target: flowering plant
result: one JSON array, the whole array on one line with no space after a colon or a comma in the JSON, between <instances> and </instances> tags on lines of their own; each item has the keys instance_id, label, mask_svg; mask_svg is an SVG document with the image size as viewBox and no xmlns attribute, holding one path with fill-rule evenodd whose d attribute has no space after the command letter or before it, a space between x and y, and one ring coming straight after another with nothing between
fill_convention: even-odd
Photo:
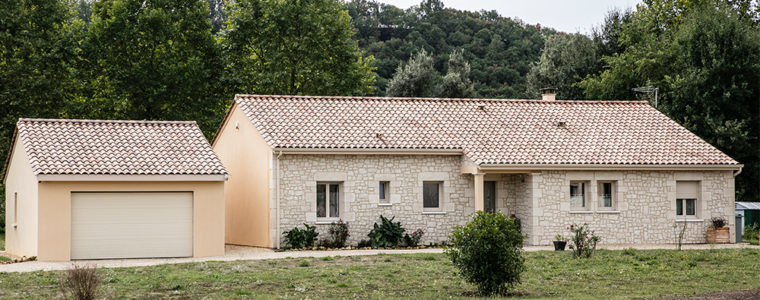
<instances>
[{"instance_id":1,"label":"flowering plant","mask_svg":"<svg viewBox=\"0 0 760 300\"><path fill-rule=\"evenodd\" d=\"M425 232L421 229L417 229L416 231L412 232L412 234L406 234L404 238L405 243L407 247L417 247L421 239Z\"/></svg>"},{"instance_id":2,"label":"flowering plant","mask_svg":"<svg viewBox=\"0 0 760 300\"><path fill-rule=\"evenodd\" d=\"M341 248L345 247L346 242L349 236L349 231L347 223L340 220L338 222L334 222L330 225L329 229L330 239L327 243L329 247L336 248Z\"/></svg>"},{"instance_id":3,"label":"flowering plant","mask_svg":"<svg viewBox=\"0 0 760 300\"><path fill-rule=\"evenodd\" d=\"M594 230L590 230L587 223L585 222L581 225L575 224L565 227L572 233L570 249L573 250L573 258L588 258L592 256L596 248L597 243L600 241L600 237L594 234Z\"/></svg>"}]
</instances>

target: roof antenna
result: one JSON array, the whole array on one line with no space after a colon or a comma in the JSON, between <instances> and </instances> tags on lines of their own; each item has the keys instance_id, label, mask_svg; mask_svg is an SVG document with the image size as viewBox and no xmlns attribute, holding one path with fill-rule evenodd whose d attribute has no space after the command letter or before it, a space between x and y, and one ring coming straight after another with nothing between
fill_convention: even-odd
<instances>
[{"instance_id":1,"label":"roof antenna","mask_svg":"<svg viewBox=\"0 0 760 300\"><path fill-rule=\"evenodd\" d=\"M632 91L643 93L647 93L647 94L650 98L651 96L652 91L654 94L655 108L659 107L658 106L658 90L660 89L653 86L649 85L648 86L632 88Z\"/></svg>"}]
</instances>

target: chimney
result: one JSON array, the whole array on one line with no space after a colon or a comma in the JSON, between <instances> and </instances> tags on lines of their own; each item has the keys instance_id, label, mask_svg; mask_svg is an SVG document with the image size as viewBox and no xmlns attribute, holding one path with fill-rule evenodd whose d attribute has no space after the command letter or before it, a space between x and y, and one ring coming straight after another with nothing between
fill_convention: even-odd
<instances>
[{"instance_id":1,"label":"chimney","mask_svg":"<svg viewBox=\"0 0 760 300\"><path fill-rule=\"evenodd\" d=\"M542 96L542 100L552 101L556 100L556 88L543 88L542 90L541 88Z\"/></svg>"}]
</instances>

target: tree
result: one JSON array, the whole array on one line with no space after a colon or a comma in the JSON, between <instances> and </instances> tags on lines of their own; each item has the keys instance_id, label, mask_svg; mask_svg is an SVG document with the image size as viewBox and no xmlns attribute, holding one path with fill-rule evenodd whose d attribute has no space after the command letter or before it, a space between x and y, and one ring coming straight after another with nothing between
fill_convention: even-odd
<instances>
[{"instance_id":1,"label":"tree","mask_svg":"<svg viewBox=\"0 0 760 300\"><path fill-rule=\"evenodd\" d=\"M80 67L82 77L89 85L78 106L72 106L79 115L93 118L167 120L195 120L209 137L216 129L231 95L225 94L225 84L220 81L224 66L220 48L211 32L211 24L208 18L209 11L205 0L104 0L93 3L93 16L84 45L85 65Z\"/></svg>"},{"instance_id":2,"label":"tree","mask_svg":"<svg viewBox=\"0 0 760 300\"><path fill-rule=\"evenodd\" d=\"M760 31L756 20L760 19L760 14L755 10L749 10L748 1L705 1L697 2L670 0L646 0L622 27L619 37L623 52L602 57L602 61L606 64L605 70L597 75L590 75L578 84L589 98L604 99L634 99L639 96L630 89L650 84L659 88L659 109L671 118L744 165L743 173L736 178L737 201L760 201L760 150L760 65Z\"/></svg>"},{"instance_id":3,"label":"tree","mask_svg":"<svg viewBox=\"0 0 760 300\"><path fill-rule=\"evenodd\" d=\"M583 90L575 86L575 83L588 75L596 72L597 60L593 42L586 36L579 34L554 34L547 37L539 61L533 64L530 71L527 75L528 93L534 97L538 97L542 88L558 88L557 99L584 99Z\"/></svg>"},{"instance_id":4,"label":"tree","mask_svg":"<svg viewBox=\"0 0 760 300\"><path fill-rule=\"evenodd\" d=\"M78 56L77 46L80 38L79 32L83 24L75 19L76 12L73 3L65 1L23 0L3 1L3 7L0 11L0 106L2 110L0 117L0 155L3 159L0 163L0 170L4 168L5 158L10 147L10 142L17 120L22 117L45 117L52 118L65 116L66 103L76 91L77 82L72 75L72 67ZM4 188L0 188L0 214L4 215Z\"/></svg>"},{"instance_id":5,"label":"tree","mask_svg":"<svg viewBox=\"0 0 760 300\"><path fill-rule=\"evenodd\" d=\"M225 3L226 0L207 0L208 6L210 12L208 17L212 25L212 34L217 35L221 30L225 28L225 24L227 20L227 16L225 8L226 4Z\"/></svg>"},{"instance_id":6,"label":"tree","mask_svg":"<svg viewBox=\"0 0 760 300\"><path fill-rule=\"evenodd\" d=\"M677 72L666 75L662 104L662 111L693 132L745 165L743 173L737 177L737 199L746 200L760 200L760 147L760 29L750 26L728 8L699 7L689 14L687 19L675 35L673 46L676 57Z\"/></svg>"},{"instance_id":7,"label":"tree","mask_svg":"<svg viewBox=\"0 0 760 300\"><path fill-rule=\"evenodd\" d=\"M426 50L422 50L415 56L411 58L405 66L399 65L396 72L390 81L386 92L387 96L394 97L432 97L436 95L435 86L436 80L439 75L433 67L433 58L427 54Z\"/></svg>"},{"instance_id":8,"label":"tree","mask_svg":"<svg viewBox=\"0 0 760 300\"><path fill-rule=\"evenodd\" d=\"M466 98L474 96L474 85L470 79L470 72L471 68L469 63L464 58L462 49L451 53L449 58L447 74L443 77L443 83L441 87L440 97L449 98Z\"/></svg>"},{"instance_id":9,"label":"tree","mask_svg":"<svg viewBox=\"0 0 760 300\"><path fill-rule=\"evenodd\" d=\"M318 0L312 1L243 0L235 2L230 6L228 31L222 36L228 61L228 77L236 88L236 93L280 94L345 95L363 95L371 93L375 78L372 67L373 57L364 55L352 39L353 31L348 13L344 10L341 2L337 0Z\"/></svg>"}]
</instances>

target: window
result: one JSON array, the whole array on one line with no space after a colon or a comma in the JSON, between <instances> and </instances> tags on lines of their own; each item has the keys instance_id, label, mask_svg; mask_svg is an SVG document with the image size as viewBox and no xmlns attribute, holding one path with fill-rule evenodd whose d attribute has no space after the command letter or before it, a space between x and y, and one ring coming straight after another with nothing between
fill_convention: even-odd
<instances>
[{"instance_id":1,"label":"window","mask_svg":"<svg viewBox=\"0 0 760 300\"><path fill-rule=\"evenodd\" d=\"M570 182L570 198L571 210L586 210L588 209L586 193L587 182Z\"/></svg>"},{"instance_id":2,"label":"window","mask_svg":"<svg viewBox=\"0 0 760 300\"><path fill-rule=\"evenodd\" d=\"M390 201L390 197L389 188L390 182L386 181L383 181L379 182L379 199L381 203L389 203Z\"/></svg>"},{"instance_id":3,"label":"window","mask_svg":"<svg viewBox=\"0 0 760 300\"><path fill-rule=\"evenodd\" d=\"M601 209L605 209L609 210L614 209L615 200L616 192L616 182L608 181L601 181L597 183L599 192L598 196L599 202L599 206Z\"/></svg>"},{"instance_id":4,"label":"window","mask_svg":"<svg viewBox=\"0 0 760 300\"><path fill-rule=\"evenodd\" d=\"M699 182L695 181L678 181L676 185L676 215L680 217L685 217L685 218L697 216L697 203L699 187Z\"/></svg>"},{"instance_id":5,"label":"window","mask_svg":"<svg viewBox=\"0 0 760 300\"><path fill-rule=\"evenodd\" d=\"M337 183L317 183L317 218L339 218L339 197L340 185Z\"/></svg>"},{"instance_id":6,"label":"window","mask_svg":"<svg viewBox=\"0 0 760 300\"><path fill-rule=\"evenodd\" d=\"M17 222L18 209L18 197L17 192L14 192L14 216L13 220L14 224L14 229L18 221Z\"/></svg>"},{"instance_id":7,"label":"window","mask_svg":"<svg viewBox=\"0 0 760 300\"><path fill-rule=\"evenodd\" d=\"M423 208L440 208L440 198L442 183L440 182L423 182Z\"/></svg>"}]
</instances>

